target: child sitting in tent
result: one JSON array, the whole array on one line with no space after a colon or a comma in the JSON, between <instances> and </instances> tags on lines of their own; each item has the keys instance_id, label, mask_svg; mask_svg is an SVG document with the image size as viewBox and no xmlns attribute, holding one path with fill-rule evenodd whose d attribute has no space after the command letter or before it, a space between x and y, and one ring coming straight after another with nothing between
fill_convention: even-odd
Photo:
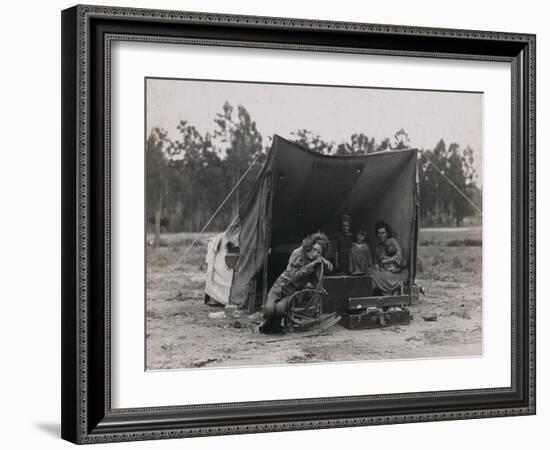
<instances>
[{"instance_id":1,"label":"child sitting in tent","mask_svg":"<svg viewBox=\"0 0 550 450\"><path fill-rule=\"evenodd\" d=\"M373 265L371 253L368 245L366 242L366 233L362 230L358 230L356 234L356 238L349 251L349 265L348 270L351 275L364 275Z\"/></svg>"},{"instance_id":2,"label":"child sitting in tent","mask_svg":"<svg viewBox=\"0 0 550 450\"><path fill-rule=\"evenodd\" d=\"M328 260L323 257L327 250L329 245L329 241L325 234L321 232L308 236L302 241L302 245L292 252L286 269L277 279L269 291L263 311L263 316L264 320L258 330L262 333L276 333L281 331L281 321L287 312L289 298L292 294L303 289L309 285L314 286L318 284L319 278L316 270L321 264L325 266L328 271L332 271L333 266Z\"/></svg>"}]
</instances>

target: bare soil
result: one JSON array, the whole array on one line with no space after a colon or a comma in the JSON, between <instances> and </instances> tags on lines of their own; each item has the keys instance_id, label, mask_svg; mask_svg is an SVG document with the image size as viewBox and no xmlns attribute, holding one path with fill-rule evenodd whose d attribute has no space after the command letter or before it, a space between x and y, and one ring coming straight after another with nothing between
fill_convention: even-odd
<instances>
[{"instance_id":1,"label":"bare soil","mask_svg":"<svg viewBox=\"0 0 550 450\"><path fill-rule=\"evenodd\" d=\"M160 248L147 247L147 312L146 355L148 369L163 369L291 364L295 363L469 356L482 355L482 247L474 243L481 240L481 228L453 229L426 229L421 231L419 240L417 284L423 287L426 295L421 297L421 303L410 308L413 319L410 324L369 330L348 330L337 324L320 335L277 341L277 337L258 334L255 330L257 323L248 319L244 311L239 319L209 319L209 313L224 310L204 304L205 257L207 236L202 236L189 253L178 265L174 266L196 236L189 233L163 235ZM421 317L436 316L436 321L426 321Z\"/></svg>"}]
</instances>

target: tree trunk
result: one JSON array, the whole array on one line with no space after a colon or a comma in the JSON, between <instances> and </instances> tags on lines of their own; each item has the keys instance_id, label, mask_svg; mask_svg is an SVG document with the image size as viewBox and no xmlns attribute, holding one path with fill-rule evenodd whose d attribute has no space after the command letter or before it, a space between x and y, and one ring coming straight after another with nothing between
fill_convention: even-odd
<instances>
[{"instance_id":1,"label":"tree trunk","mask_svg":"<svg viewBox=\"0 0 550 450\"><path fill-rule=\"evenodd\" d=\"M439 226L441 222L441 208L440 201L439 188L439 184L440 183L436 182L435 187L435 202L434 215L435 221Z\"/></svg>"},{"instance_id":2,"label":"tree trunk","mask_svg":"<svg viewBox=\"0 0 550 450\"><path fill-rule=\"evenodd\" d=\"M160 222L161 220L162 206L162 189L161 189L159 197L159 202L157 210L155 212L155 230L154 245L157 249L160 245L160 230L161 226Z\"/></svg>"},{"instance_id":3,"label":"tree trunk","mask_svg":"<svg viewBox=\"0 0 550 450\"><path fill-rule=\"evenodd\" d=\"M455 205L455 201L454 197L450 199L449 206L449 224L451 224L456 221L456 213L454 203Z\"/></svg>"}]
</instances>

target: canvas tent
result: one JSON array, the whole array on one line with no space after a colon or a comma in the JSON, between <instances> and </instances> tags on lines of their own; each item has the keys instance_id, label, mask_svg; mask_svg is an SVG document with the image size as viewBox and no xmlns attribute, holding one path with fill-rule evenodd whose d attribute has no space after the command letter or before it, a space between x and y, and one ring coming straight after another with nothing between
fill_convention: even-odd
<instances>
[{"instance_id":1,"label":"canvas tent","mask_svg":"<svg viewBox=\"0 0 550 450\"><path fill-rule=\"evenodd\" d=\"M306 235L320 230L330 235L339 231L341 214L350 214L354 228L360 227L366 230L371 248L375 246L374 226L377 220L383 220L391 226L402 247L402 253L409 265L410 282L414 280L416 257L418 210L417 157L415 150L395 150L355 156L329 156L316 153L275 135L264 165L238 215L225 232L215 238L218 243L210 242L207 260L209 269L205 292L222 303L228 302L242 306L246 303L251 290L264 297L272 283L285 267L290 253ZM239 257L233 270L222 263L228 248L225 242L239 247ZM226 284L222 294L212 295L221 281Z\"/></svg>"}]
</instances>

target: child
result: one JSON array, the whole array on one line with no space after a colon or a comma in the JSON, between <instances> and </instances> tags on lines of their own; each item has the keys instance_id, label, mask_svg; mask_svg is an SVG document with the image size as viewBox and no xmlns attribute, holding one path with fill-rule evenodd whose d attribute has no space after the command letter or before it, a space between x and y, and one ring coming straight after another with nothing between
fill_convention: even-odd
<instances>
[{"instance_id":1,"label":"child","mask_svg":"<svg viewBox=\"0 0 550 450\"><path fill-rule=\"evenodd\" d=\"M336 274L343 274L347 273L349 262L349 254L353 241L353 235L351 231L351 217L345 213L341 218L341 227L340 231L332 240L332 246L333 252L330 256L334 264Z\"/></svg>"},{"instance_id":2,"label":"child","mask_svg":"<svg viewBox=\"0 0 550 450\"><path fill-rule=\"evenodd\" d=\"M366 242L366 234L363 230L359 230L349 252L349 265L348 269L350 274L355 275L362 275L366 274L369 268L373 265L371 253L368 245Z\"/></svg>"}]
</instances>

